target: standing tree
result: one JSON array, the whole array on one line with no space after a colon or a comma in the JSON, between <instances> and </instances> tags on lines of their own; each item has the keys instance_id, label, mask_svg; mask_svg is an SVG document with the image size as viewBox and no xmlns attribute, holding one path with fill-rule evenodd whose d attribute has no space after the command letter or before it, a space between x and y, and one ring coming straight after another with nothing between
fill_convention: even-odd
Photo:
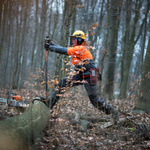
<instances>
[{"instance_id":1,"label":"standing tree","mask_svg":"<svg viewBox=\"0 0 150 150\"><path fill-rule=\"evenodd\" d=\"M65 0L64 3L63 18L61 30L61 46L68 46L68 44L69 30L71 22L71 18L73 15L74 9L75 11L76 0L71 0L73 1L67 0ZM60 79L64 74L61 73L61 69L63 66L63 60L67 57L65 56L64 56L57 54L56 66L55 75L58 75L59 77L59 81Z\"/></svg>"},{"instance_id":2,"label":"standing tree","mask_svg":"<svg viewBox=\"0 0 150 150\"><path fill-rule=\"evenodd\" d=\"M120 8L118 7L119 3L119 1L117 0L111 0L110 5L111 3L111 8L108 8L108 21L109 25L108 34L108 41L106 41L108 46L107 45L108 53L108 61L106 75L105 93L106 99L113 99L113 89L115 68L115 64L116 56L118 36L119 22L120 22L118 18L120 14ZM115 6L114 4L115 2Z\"/></svg>"},{"instance_id":3,"label":"standing tree","mask_svg":"<svg viewBox=\"0 0 150 150\"><path fill-rule=\"evenodd\" d=\"M132 61L135 48L135 46L137 43L137 42L142 34L142 31L145 21L147 21L147 14L149 11L148 2L147 0L147 5L146 12L142 21L142 24L140 18L141 18L140 13L140 9L141 9L144 2L139 0L136 0L136 2L131 4L131 1L129 0L127 0L126 7L127 11L126 12L126 26L125 33L123 39L123 53L121 63L121 75L120 92L120 98L126 98L126 94L128 85L130 71L131 63ZM131 6L134 8L135 12L134 18L132 15ZM140 19L140 23L139 21Z\"/></svg>"},{"instance_id":4,"label":"standing tree","mask_svg":"<svg viewBox=\"0 0 150 150\"><path fill-rule=\"evenodd\" d=\"M140 89L139 97L137 105L135 108L136 109L144 110L146 113L150 113L150 37L149 35L148 47L147 45L147 50L146 54L145 59L142 70L141 82Z\"/></svg>"}]
</instances>

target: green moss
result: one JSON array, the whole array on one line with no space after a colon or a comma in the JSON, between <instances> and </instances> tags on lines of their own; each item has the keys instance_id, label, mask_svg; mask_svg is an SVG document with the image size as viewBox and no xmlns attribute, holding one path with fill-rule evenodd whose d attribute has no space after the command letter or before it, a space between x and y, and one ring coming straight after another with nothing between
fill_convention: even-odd
<instances>
[{"instance_id":1,"label":"green moss","mask_svg":"<svg viewBox=\"0 0 150 150\"><path fill-rule=\"evenodd\" d=\"M99 122L99 124L103 125L107 122Z\"/></svg>"},{"instance_id":2,"label":"green moss","mask_svg":"<svg viewBox=\"0 0 150 150\"><path fill-rule=\"evenodd\" d=\"M123 126L126 127L128 127L131 128L136 126L131 122L127 121L129 122L125 122Z\"/></svg>"},{"instance_id":3,"label":"green moss","mask_svg":"<svg viewBox=\"0 0 150 150\"><path fill-rule=\"evenodd\" d=\"M135 126L134 128L127 128L128 131L130 131L134 132L136 130Z\"/></svg>"}]
</instances>

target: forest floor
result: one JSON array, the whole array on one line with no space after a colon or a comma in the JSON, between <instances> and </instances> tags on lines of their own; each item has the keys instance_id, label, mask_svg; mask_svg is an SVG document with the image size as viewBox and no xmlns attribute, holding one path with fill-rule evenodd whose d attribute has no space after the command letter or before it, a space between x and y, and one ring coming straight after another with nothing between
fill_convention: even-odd
<instances>
[{"instance_id":1,"label":"forest floor","mask_svg":"<svg viewBox=\"0 0 150 150\"><path fill-rule=\"evenodd\" d=\"M112 105L120 111L120 121L115 126L112 122L111 115L106 115L102 112L93 107L88 98L85 92L81 91L81 87L73 88L73 89L66 93L64 97L62 97L57 105L54 109L47 126L39 137L32 146L33 150L80 150L139 150L150 149L150 114L142 113L130 113L136 104L136 100L116 100L107 102ZM23 89L19 90L15 90L16 93L22 96L24 100L28 103L30 103L30 99L36 95L41 96L45 96L45 91L41 90L30 90ZM17 115L14 108L8 109L0 110L0 114L4 117L13 117ZM0 97L7 97L7 90L1 90ZM147 126L148 132L145 131L143 124Z\"/></svg>"}]
</instances>

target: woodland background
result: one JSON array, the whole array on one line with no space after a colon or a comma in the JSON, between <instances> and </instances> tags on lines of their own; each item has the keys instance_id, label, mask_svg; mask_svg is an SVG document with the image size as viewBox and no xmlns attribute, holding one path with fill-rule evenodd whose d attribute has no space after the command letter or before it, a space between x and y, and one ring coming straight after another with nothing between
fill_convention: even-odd
<instances>
[{"instance_id":1,"label":"woodland background","mask_svg":"<svg viewBox=\"0 0 150 150\"><path fill-rule=\"evenodd\" d=\"M150 106L149 96L150 90L150 67L149 63L150 57L150 0L77 0L25 0L1 0L0 5L0 84L1 88L15 89L19 88L31 88L35 87L41 89L40 84L44 81L45 61L46 54L44 48L43 48L45 36L49 35L50 39L62 46L70 46L69 37L74 31L78 29L83 30L86 34L86 40L87 40L97 66L101 71L103 79L101 84L99 90L106 100L117 98L126 98L133 99L138 96L139 102L137 108L150 112L149 108ZM66 61L70 61L70 58L59 54L49 53L48 64L49 81L52 79L59 79L65 76L67 70L61 68L71 68Z\"/></svg>"},{"instance_id":2,"label":"woodland background","mask_svg":"<svg viewBox=\"0 0 150 150\"><path fill-rule=\"evenodd\" d=\"M99 121L100 118L105 120L106 122L110 120L109 116L103 116L104 114L92 106L82 86L68 90L54 109L49 121L49 125L43 133L41 138L37 139L30 149L88 149L92 150L105 149L150 149L150 142L143 132L137 131L137 125L144 124L150 129L150 98L150 7L150 0L0 0L0 92L0 97L7 97L8 91L12 90L21 95L26 102L30 103L31 97L36 95L41 96L45 96L45 60L46 54L44 47L45 37L48 35L52 41L62 46L70 46L69 36L77 29L83 30L86 34L86 39L97 66L99 67L102 74L102 82L98 83L100 96L106 100L110 100L109 103L118 109L120 113L120 118L130 117L131 119L125 119L125 121L107 128L102 128L104 122ZM53 90L57 82L71 71L72 67L70 62L71 58L67 56L60 55L55 53L49 52L48 61L48 77L49 91ZM0 107L0 115L8 117L13 117L20 114L13 108L6 108ZM79 117L81 122L81 118L86 116L99 119L94 122L86 120L83 122L91 125L87 127L73 121ZM133 114L129 111L134 110L142 110L143 114L137 113Z\"/></svg>"}]
</instances>

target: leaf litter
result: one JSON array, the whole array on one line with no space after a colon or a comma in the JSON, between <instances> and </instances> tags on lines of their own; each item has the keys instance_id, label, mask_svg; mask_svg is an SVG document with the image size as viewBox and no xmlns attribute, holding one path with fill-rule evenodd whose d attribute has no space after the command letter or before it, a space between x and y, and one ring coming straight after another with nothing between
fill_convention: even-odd
<instances>
[{"instance_id":1,"label":"leaf litter","mask_svg":"<svg viewBox=\"0 0 150 150\"><path fill-rule=\"evenodd\" d=\"M109 105L110 104L117 108L120 112L120 118L121 120L118 124L109 126L105 128L101 128L104 124L111 121L111 116L106 116L103 112L96 109L90 102L86 93L82 91L82 93L80 88L84 88L79 86L67 91L65 96L62 96L56 106L54 106L53 111L49 120L48 124L43 131L40 136L35 142L32 146L33 149L40 150L56 149L74 150L78 149L87 150L105 150L136 149L141 150L146 149L150 149L150 114L144 113L145 114L135 113L131 113L131 109L132 110L136 104L136 100L116 99L118 100L109 101ZM31 98L37 96L45 96L45 90L38 90L21 89L12 91L22 96L23 100L24 100L28 103L30 103ZM20 114L15 108L9 108L0 104L0 114L1 122L5 118L9 117L13 117ZM147 126L148 132L146 136L140 131L143 124ZM2 89L0 93L1 97L7 98L8 90ZM81 125L81 119L85 125ZM137 127L139 124L139 131L137 131Z\"/></svg>"}]
</instances>

